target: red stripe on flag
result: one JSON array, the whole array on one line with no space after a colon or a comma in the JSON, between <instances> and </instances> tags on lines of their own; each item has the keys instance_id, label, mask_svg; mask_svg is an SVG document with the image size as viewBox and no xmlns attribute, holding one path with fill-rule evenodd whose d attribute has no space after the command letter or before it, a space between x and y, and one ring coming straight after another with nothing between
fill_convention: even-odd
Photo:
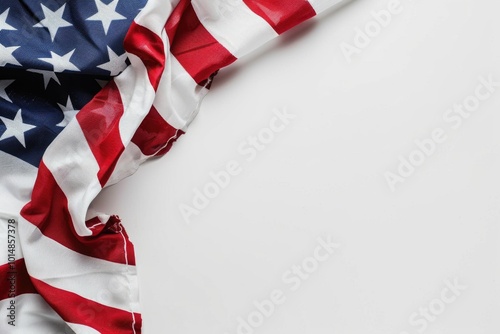
<instances>
[{"instance_id":1,"label":"red stripe on flag","mask_svg":"<svg viewBox=\"0 0 500 334\"><path fill-rule=\"evenodd\" d=\"M67 291L56 288L44 282L32 277L32 281L36 288L54 310L67 322L84 325L92 328L100 333L121 334L132 333L141 334L142 319L140 314L134 312L135 322L131 312L126 311L101 304Z\"/></svg>"},{"instance_id":2,"label":"red stripe on flag","mask_svg":"<svg viewBox=\"0 0 500 334\"><path fill-rule=\"evenodd\" d=\"M181 130L177 130L176 136L171 138L165 147L159 151L155 153L155 156L159 157L165 155L172 147L172 146L180 136L181 136L186 133L185 132Z\"/></svg>"},{"instance_id":3,"label":"red stripe on flag","mask_svg":"<svg viewBox=\"0 0 500 334\"><path fill-rule=\"evenodd\" d=\"M279 35L306 20L311 18L316 15L316 13L308 1L304 0L243 0L246 5L254 12L268 22Z\"/></svg>"},{"instance_id":4,"label":"red stripe on flag","mask_svg":"<svg viewBox=\"0 0 500 334\"><path fill-rule=\"evenodd\" d=\"M169 41L170 45L172 45L175 36L180 25L180 23L183 18L184 13L191 4L191 0L181 0L174 9L171 14L168 18L165 27Z\"/></svg>"},{"instance_id":5,"label":"red stripe on flag","mask_svg":"<svg viewBox=\"0 0 500 334\"><path fill-rule=\"evenodd\" d=\"M146 67L150 81L154 89L156 90L158 86L165 67L165 58L166 60L163 41L157 34L146 28L133 22L124 40L124 46L126 51L139 57Z\"/></svg>"},{"instance_id":6,"label":"red stripe on flag","mask_svg":"<svg viewBox=\"0 0 500 334\"><path fill-rule=\"evenodd\" d=\"M118 221L111 218L99 234L86 237L82 237L78 236L74 228L72 220L67 207L68 203L67 198L56 182L51 173L42 161L39 168L38 177L33 190L31 202L26 205L21 212L22 216L28 221L38 227L43 235L78 253L112 262L123 264L135 265L134 247L124 232L124 229ZM124 251L124 243L121 233L123 233L126 239L127 258L125 258Z\"/></svg>"},{"instance_id":7,"label":"red stripe on flag","mask_svg":"<svg viewBox=\"0 0 500 334\"><path fill-rule=\"evenodd\" d=\"M11 298L13 297L10 294L11 284L14 284L15 287L14 296L18 296L23 294L32 293L37 293L31 281L26 268L24 259L20 259L10 263L5 264L0 267L0 280L2 288L0 291L0 300Z\"/></svg>"},{"instance_id":8,"label":"red stripe on flag","mask_svg":"<svg viewBox=\"0 0 500 334\"><path fill-rule=\"evenodd\" d=\"M172 42L171 49L172 53L196 82L200 84L209 78L216 71L236 61L236 58L215 39L205 28L199 20L192 6L189 1L181 0L181 3L177 6L172 15L167 22L166 27L167 33Z\"/></svg>"},{"instance_id":9,"label":"red stripe on flag","mask_svg":"<svg viewBox=\"0 0 500 334\"><path fill-rule=\"evenodd\" d=\"M154 106L153 106L150 111L141 124L131 141L138 146L144 155L156 155L160 150L164 151L167 145L169 149L173 142L179 137L182 132L168 124L158 112Z\"/></svg>"},{"instance_id":10,"label":"red stripe on flag","mask_svg":"<svg viewBox=\"0 0 500 334\"><path fill-rule=\"evenodd\" d=\"M119 123L124 111L121 99L120 93L114 81L110 81L76 116L78 121L91 150L93 153L100 168L98 178L102 186L106 184L113 171L118 160L124 149L119 130Z\"/></svg>"}]
</instances>

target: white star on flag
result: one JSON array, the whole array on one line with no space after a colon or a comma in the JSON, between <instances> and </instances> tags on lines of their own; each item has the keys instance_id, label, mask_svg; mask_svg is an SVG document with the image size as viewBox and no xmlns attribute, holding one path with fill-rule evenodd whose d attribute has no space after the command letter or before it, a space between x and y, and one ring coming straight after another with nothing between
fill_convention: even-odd
<instances>
[{"instance_id":1,"label":"white star on flag","mask_svg":"<svg viewBox=\"0 0 500 334\"><path fill-rule=\"evenodd\" d=\"M7 64L11 64L21 66L21 65L17 60L12 54L15 50L19 48L19 46L17 46L5 47L4 45L0 44L0 66L4 66Z\"/></svg>"},{"instance_id":2,"label":"white star on flag","mask_svg":"<svg viewBox=\"0 0 500 334\"><path fill-rule=\"evenodd\" d=\"M24 133L36 127L36 126L24 123L22 117L21 113L21 109L19 109L14 119L13 120L0 116L0 120L3 122L6 127L6 131L2 135L0 138L0 141L4 140L8 138L14 137L20 142L22 146L26 148L25 139Z\"/></svg>"},{"instance_id":3,"label":"white star on flag","mask_svg":"<svg viewBox=\"0 0 500 334\"><path fill-rule=\"evenodd\" d=\"M101 21L106 35L108 31L112 21L119 20L124 20L127 18L122 15L116 12L116 8L119 0L114 0L108 4L103 3L101 0L95 0L95 2L98 12L92 16L86 19L92 21Z\"/></svg>"},{"instance_id":4,"label":"white star on flag","mask_svg":"<svg viewBox=\"0 0 500 334\"><path fill-rule=\"evenodd\" d=\"M6 92L6 88L15 81L13 80L1 80L0 83L0 97L12 103L12 101L9 97Z\"/></svg>"},{"instance_id":5,"label":"white star on flag","mask_svg":"<svg viewBox=\"0 0 500 334\"><path fill-rule=\"evenodd\" d=\"M55 126L61 127L65 127L75 116L79 111L80 110L75 110L75 109L72 104L70 97L68 95L68 98L66 106L62 105L58 103L59 106L64 115L64 119L59 123Z\"/></svg>"},{"instance_id":6,"label":"white star on flag","mask_svg":"<svg viewBox=\"0 0 500 334\"><path fill-rule=\"evenodd\" d=\"M122 72L127 66L126 61L127 57L126 53L123 54L119 56L108 46L107 47L108 54L109 58L109 61L96 67L109 71L111 76L115 76Z\"/></svg>"},{"instance_id":7,"label":"white star on flag","mask_svg":"<svg viewBox=\"0 0 500 334\"><path fill-rule=\"evenodd\" d=\"M70 62L70 59L76 49L73 49L73 50L62 56L61 56L57 54L52 51L50 51L51 55L51 58L38 58L41 60L48 63L52 64L54 68L54 72L62 72L66 70L75 71L80 71L74 64Z\"/></svg>"},{"instance_id":8,"label":"white star on flag","mask_svg":"<svg viewBox=\"0 0 500 334\"><path fill-rule=\"evenodd\" d=\"M51 71L34 69L28 69L27 71L36 73L44 75L43 76L44 84L44 88L47 89L47 87L51 79L58 83L60 85L61 85L59 80L55 72Z\"/></svg>"},{"instance_id":9,"label":"white star on flag","mask_svg":"<svg viewBox=\"0 0 500 334\"><path fill-rule=\"evenodd\" d=\"M8 8L1 14L0 15L0 31L5 30L17 30L17 29L6 23L7 18L9 13L10 8Z\"/></svg>"},{"instance_id":10,"label":"white star on flag","mask_svg":"<svg viewBox=\"0 0 500 334\"><path fill-rule=\"evenodd\" d=\"M66 3L57 10L53 12L48 8L45 5L41 4L42 8L45 18L41 21L32 27L37 27L48 28L52 41L54 41L56 35L59 28L68 27L72 26L72 24L62 18L65 9Z\"/></svg>"}]
</instances>

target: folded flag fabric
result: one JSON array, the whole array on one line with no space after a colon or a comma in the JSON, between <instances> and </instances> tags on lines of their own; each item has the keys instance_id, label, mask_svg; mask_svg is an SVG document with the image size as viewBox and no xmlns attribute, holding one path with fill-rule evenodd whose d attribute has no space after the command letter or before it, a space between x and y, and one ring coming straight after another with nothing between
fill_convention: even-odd
<instances>
[{"instance_id":1,"label":"folded flag fabric","mask_svg":"<svg viewBox=\"0 0 500 334\"><path fill-rule=\"evenodd\" d=\"M342 0L90 0L7 0L0 4L0 190L0 333L140 333L142 325L139 303L136 267L133 246L117 216L94 212L90 204L101 190L134 173L142 162L152 157L164 155L195 117L217 71L282 33L323 11L339 4Z\"/></svg>"}]
</instances>

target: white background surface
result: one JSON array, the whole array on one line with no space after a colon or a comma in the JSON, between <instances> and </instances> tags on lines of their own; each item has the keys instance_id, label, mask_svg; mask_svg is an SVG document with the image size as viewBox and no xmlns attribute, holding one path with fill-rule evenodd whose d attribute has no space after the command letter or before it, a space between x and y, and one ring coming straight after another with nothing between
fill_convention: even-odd
<instances>
[{"instance_id":1,"label":"white background surface","mask_svg":"<svg viewBox=\"0 0 500 334\"><path fill-rule=\"evenodd\" d=\"M491 74L500 82L500 3L492 0L401 0L403 11L348 64L340 49L341 42L353 43L356 30L373 20L369 12L387 8L388 1L354 0L351 4L306 23L219 74L193 125L165 157L145 164L135 175L104 191L93 205L99 210L120 215L136 247L140 277L145 334L237 334L238 317L246 318L255 310L254 301L266 299L275 288L283 291L287 300L253 333L266 334L380 334L421 333L407 319L440 295L448 278L468 287L423 332L431 334L497 334L500 330L500 228L500 88L455 130L442 119L446 111L473 93L481 77ZM244 170L187 225L179 210L179 204L191 204L195 190L210 181L210 172L221 171L229 160L237 160ZM407 157L416 147L413 140L429 138L432 130L441 126L448 139L392 193L383 175L388 171L396 172L400 155ZM329 235L342 246L294 291L282 279L283 273L313 254L318 237ZM273 108L285 108L297 117L250 163L236 150L240 144L266 127L273 116Z\"/></svg>"}]
</instances>

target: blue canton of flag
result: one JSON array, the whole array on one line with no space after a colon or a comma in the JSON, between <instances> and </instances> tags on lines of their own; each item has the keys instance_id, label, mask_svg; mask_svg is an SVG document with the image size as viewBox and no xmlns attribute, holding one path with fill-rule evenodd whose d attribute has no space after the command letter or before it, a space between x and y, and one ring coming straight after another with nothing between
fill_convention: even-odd
<instances>
[{"instance_id":1,"label":"blue canton of flag","mask_svg":"<svg viewBox=\"0 0 500 334\"><path fill-rule=\"evenodd\" d=\"M84 105L88 103L91 99L112 76L116 76L127 66L128 62L123 47L123 39L133 19L148 0L88 0L84 1L72 0L2 0L0 7L0 150L17 157L37 168L47 147Z\"/></svg>"}]
</instances>

